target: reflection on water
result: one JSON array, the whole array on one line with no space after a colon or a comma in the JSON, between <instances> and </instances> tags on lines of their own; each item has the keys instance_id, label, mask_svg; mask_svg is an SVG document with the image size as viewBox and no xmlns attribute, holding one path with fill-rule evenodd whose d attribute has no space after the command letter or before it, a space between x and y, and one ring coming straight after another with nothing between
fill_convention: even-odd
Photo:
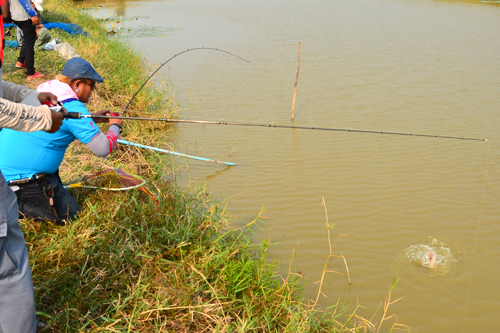
<instances>
[{"instance_id":1,"label":"reflection on water","mask_svg":"<svg viewBox=\"0 0 500 333\"><path fill-rule=\"evenodd\" d=\"M213 174L207 175L205 177L206 179L211 181L215 180L215 178L222 175L232 167L230 166L226 166L224 169L216 171L215 170Z\"/></svg>"}]
</instances>

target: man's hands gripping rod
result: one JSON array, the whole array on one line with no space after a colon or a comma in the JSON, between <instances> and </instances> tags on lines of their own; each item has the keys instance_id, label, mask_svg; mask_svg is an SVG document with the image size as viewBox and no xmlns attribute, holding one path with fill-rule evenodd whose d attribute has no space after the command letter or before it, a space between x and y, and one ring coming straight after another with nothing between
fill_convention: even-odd
<instances>
[{"instance_id":1,"label":"man's hands gripping rod","mask_svg":"<svg viewBox=\"0 0 500 333\"><path fill-rule=\"evenodd\" d=\"M107 118L110 116L119 118L120 114L116 112L111 113L111 110L101 110L91 114L92 115L82 115L78 112L68 112L64 107L62 103L58 101L56 105L48 107L53 111L62 112L64 119L77 119L88 118L92 117L93 121L96 123L108 123L111 125L113 124L122 125L123 119L119 119Z\"/></svg>"}]
</instances>

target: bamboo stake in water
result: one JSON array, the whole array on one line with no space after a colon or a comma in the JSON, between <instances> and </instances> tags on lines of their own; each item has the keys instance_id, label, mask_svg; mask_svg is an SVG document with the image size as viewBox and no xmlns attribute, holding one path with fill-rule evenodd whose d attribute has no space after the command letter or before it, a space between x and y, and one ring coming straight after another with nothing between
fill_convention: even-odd
<instances>
[{"instance_id":1,"label":"bamboo stake in water","mask_svg":"<svg viewBox=\"0 0 500 333\"><path fill-rule=\"evenodd\" d=\"M298 43L298 58L297 63L296 78L294 87L294 91L292 105L291 116L292 122L294 119L294 111L296 96L297 85L299 72L300 56L300 40Z\"/></svg>"}]
</instances>

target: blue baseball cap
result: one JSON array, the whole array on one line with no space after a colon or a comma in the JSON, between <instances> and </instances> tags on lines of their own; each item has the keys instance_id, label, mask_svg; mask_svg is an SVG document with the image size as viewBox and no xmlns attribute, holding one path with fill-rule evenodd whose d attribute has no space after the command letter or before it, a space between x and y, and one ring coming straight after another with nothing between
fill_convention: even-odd
<instances>
[{"instance_id":1,"label":"blue baseball cap","mask_svg":"<svg viewBox=\"0 0 500 333\"><path fill-rule=\"evenodd\" d=\"M97 73L90 63L83 59L78 57L74 57L67 61L61 73L63 75L72 79L90 79L96 82L102 83L103 81L102 77Z\"/></svg>"}]
</instances>

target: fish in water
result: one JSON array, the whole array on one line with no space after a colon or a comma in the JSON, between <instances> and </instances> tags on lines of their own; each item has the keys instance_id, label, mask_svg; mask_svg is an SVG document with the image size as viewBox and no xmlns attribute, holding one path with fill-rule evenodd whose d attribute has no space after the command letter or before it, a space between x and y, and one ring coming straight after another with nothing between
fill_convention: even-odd
<instances>
[{"instance_id":1,"label":"fish in water","mask_svg":"<svg viewBox=\"0 0 500 333\"><path fill-rule=\"evenodd\" d=\"M435 266L436 260L436 254L432 252L426 252L428 259L427 261L423 261L422 266L425 267L432 268Z\"/></svg>"},{"instance_id":2,"label":"fish in water","mask_svg":"<svg viewBox=\"0 0 500 333\"><path fill-rule=\"evenodd\" d=\"M436 253L432 252L426 252L427 258L427 260L423 261L422 264L423 267L432 268L434 268L437 264L441 264L445 259L445 257L443 256L437 255Z\"/></svg>"},{"instance_id":3,"label":"fish in water","mask_svg":"<svg viewBox=\"0 0 500 333\"><path fill-rule=\"evenodd\" d=\"M430 239L430 244L416 244L410 246L403 251L403 257L407 259L411 263L417 267L424 268L433 276L438 275L445 275L451 272L452 266L456 265L458 262L451 250L446 244L435 239Z\"/></svg>"}]
</instances>

